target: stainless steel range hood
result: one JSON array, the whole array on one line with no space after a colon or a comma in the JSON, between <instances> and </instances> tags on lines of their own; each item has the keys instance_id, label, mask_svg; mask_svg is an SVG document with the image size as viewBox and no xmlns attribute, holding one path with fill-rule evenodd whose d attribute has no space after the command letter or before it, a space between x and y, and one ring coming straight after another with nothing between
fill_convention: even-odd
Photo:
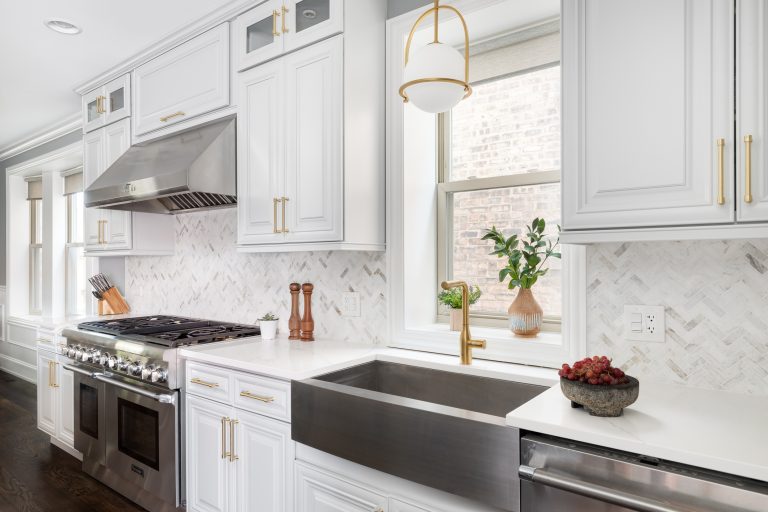
<instances>
[{"instance_id":1,"label":"stainless steel range hood","mask_svg":"<svg viewBox=\"0 0 768 512\"><path fill-rule=\"evenodd\" d=\"M84 199L86 207L93 207L153 213L174 214L203 209L236 206L236 172L235 119L230 117L205 125L196 127L168 137L133 146L115 162L85 190Z\"/></svg>"}]
</instances>

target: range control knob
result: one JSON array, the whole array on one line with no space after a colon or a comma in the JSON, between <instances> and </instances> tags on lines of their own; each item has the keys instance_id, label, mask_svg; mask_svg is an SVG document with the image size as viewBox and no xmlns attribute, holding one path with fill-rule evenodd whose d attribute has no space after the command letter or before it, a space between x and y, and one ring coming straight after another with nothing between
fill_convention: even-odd
<instances>
[{"instance_id":1,"label":"range control knob","mask_svg":"<svg viewBox=\"0 0 768 512\"><path fill-rule=\"evenodd\" d=\"M142 380L150 380L154 369L154 365L150 364L147 364L141 371L141 376Z\"/></svg>"},{"instance_id":2,"label":"range control knob","mask_svg":"<svg viewBox=\"0 0 768 512\"><path fill-rule=\"evenodd\" d=\"M157 383L162 383L166 382L167 378L167 370L163 368L155 368L151 373L151 381Z\"/></svg>"},{"instance_id":3,"label":"range control knob","mask_svg":"<svg viewBox=\"0 0 768 512\"><path fill-rule=\"evenodd\" d=\"M65 353L70 359L74 359L75 355L75 346L69 345L71 346L68 346Z\"/></svg>"},{"instance_id":4,"label":"range control knob","mask_svg":"<svg viewBox=\"0 0 768 512\"><path fill-rule=\"evenodd\" d=\"M124 359L120 357L118 357L117 368L118 370L123 371L128 371L129 366L133 363L129 360Z\"/></svg>"},{"instance_id":5,"label":"range control knob","mask_svg":"<svg viewBox=\"0 0 768 512\"><path fill-rule=\"evenodd\" d=\"M133 362L128 365L127 370L128 373L134 376L140 376L142 373L143 367L141 363L137 362Z\"/></svg>"},{"instance_id":6,"label":"range control knob","mask_svg":"<svg viewBox=\"0 0 768 512\"><path fill-rule=\"evenodd\" d=\"M75 347L74 355L74 359L78 360L82 360L83 353L84 349L80 346L79 345Z\"/></svg>"},{"instance_id":7,"label":"range control knob","mask_svg":"<svg viewBox=\"0 0 768 512\"><path fill-rule=\"evenodd\" d=\"M118 365L118 359L114 356L107 356L107 366L111 369L117 369Z\"/></svg>"},{"instance_id":8,"label":"range control knob","mask_svg":"<svg viewBox=\"0 0 768 512\"><path fill-rule=\"evenodd\" d=\"M108 366L108 364L110 357L109 353L105 352L100 354L98 359L97 363L102 366Z\"/></svg>"}]
</instances>

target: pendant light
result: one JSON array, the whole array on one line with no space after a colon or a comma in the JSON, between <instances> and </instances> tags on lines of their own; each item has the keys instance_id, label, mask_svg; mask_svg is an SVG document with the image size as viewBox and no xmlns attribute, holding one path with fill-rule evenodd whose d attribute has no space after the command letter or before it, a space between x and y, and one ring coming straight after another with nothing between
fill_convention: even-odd
<instances>
[{"instance_id":1,"label":"pendant light","mask_svg":"<svg viewBox=\"0 0 768 512\"><path fill-rule=\"evenodd\" d=\"M469 83L469 40L467 27L464 17L455 7L447 5L439 5L439 0L434 0L434 6L421 14L410 31L405 48L405 63L404 76L405 82L398 91L404 102L410 102L423 111L431 113L441 113L449 110L472 93L472 89ZM452 11L456 14L462 25L464 33L464 53L463 57L455 48L439 41L439 33L438 16L441 9ZM434 14L434 37L432 42L417 50L410 56L410 48L417 26L431 14Z\"/></svg>"}]
</instances>

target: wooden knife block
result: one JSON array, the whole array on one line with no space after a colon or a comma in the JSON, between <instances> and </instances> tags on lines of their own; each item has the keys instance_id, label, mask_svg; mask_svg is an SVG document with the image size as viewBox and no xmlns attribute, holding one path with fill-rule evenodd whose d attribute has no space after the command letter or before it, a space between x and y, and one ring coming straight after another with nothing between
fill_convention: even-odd
<instances>
[{"instance_id":1,"label":"wooden knife block","mask_svg":"<svg viewBox=\"0 0 768 512\"><path fill-rule=\"evenodd\" d=\"M103 315L124 314L130 312L130 307L118 290L114 286L102 294L103 300L98 301L98 314Z\"/></svg>"}]
</instances>

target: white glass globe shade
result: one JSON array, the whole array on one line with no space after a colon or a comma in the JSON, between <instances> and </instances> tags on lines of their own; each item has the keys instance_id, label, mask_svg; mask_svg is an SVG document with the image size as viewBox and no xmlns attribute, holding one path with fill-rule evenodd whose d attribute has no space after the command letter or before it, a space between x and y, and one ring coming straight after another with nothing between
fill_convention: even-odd
<instances>
[{"instance_id":1,"label":"white glass globe shade","mask_svg":"<svg viewBox=\"0 0 768 512\"><path fill-rule=\"evenodd\" d=\"M411 54L404 70L404 83L419 79L440 78L449 78L461 81L465 81L465 61L463 55L452 47L442 43L430 43ZM439 113L446 112L461 101L465 94L464 86L455 83L447 82L423 82L409 86L404 90L410 102L423 111L431 113Z\"/></svg>"}]
</instances>

